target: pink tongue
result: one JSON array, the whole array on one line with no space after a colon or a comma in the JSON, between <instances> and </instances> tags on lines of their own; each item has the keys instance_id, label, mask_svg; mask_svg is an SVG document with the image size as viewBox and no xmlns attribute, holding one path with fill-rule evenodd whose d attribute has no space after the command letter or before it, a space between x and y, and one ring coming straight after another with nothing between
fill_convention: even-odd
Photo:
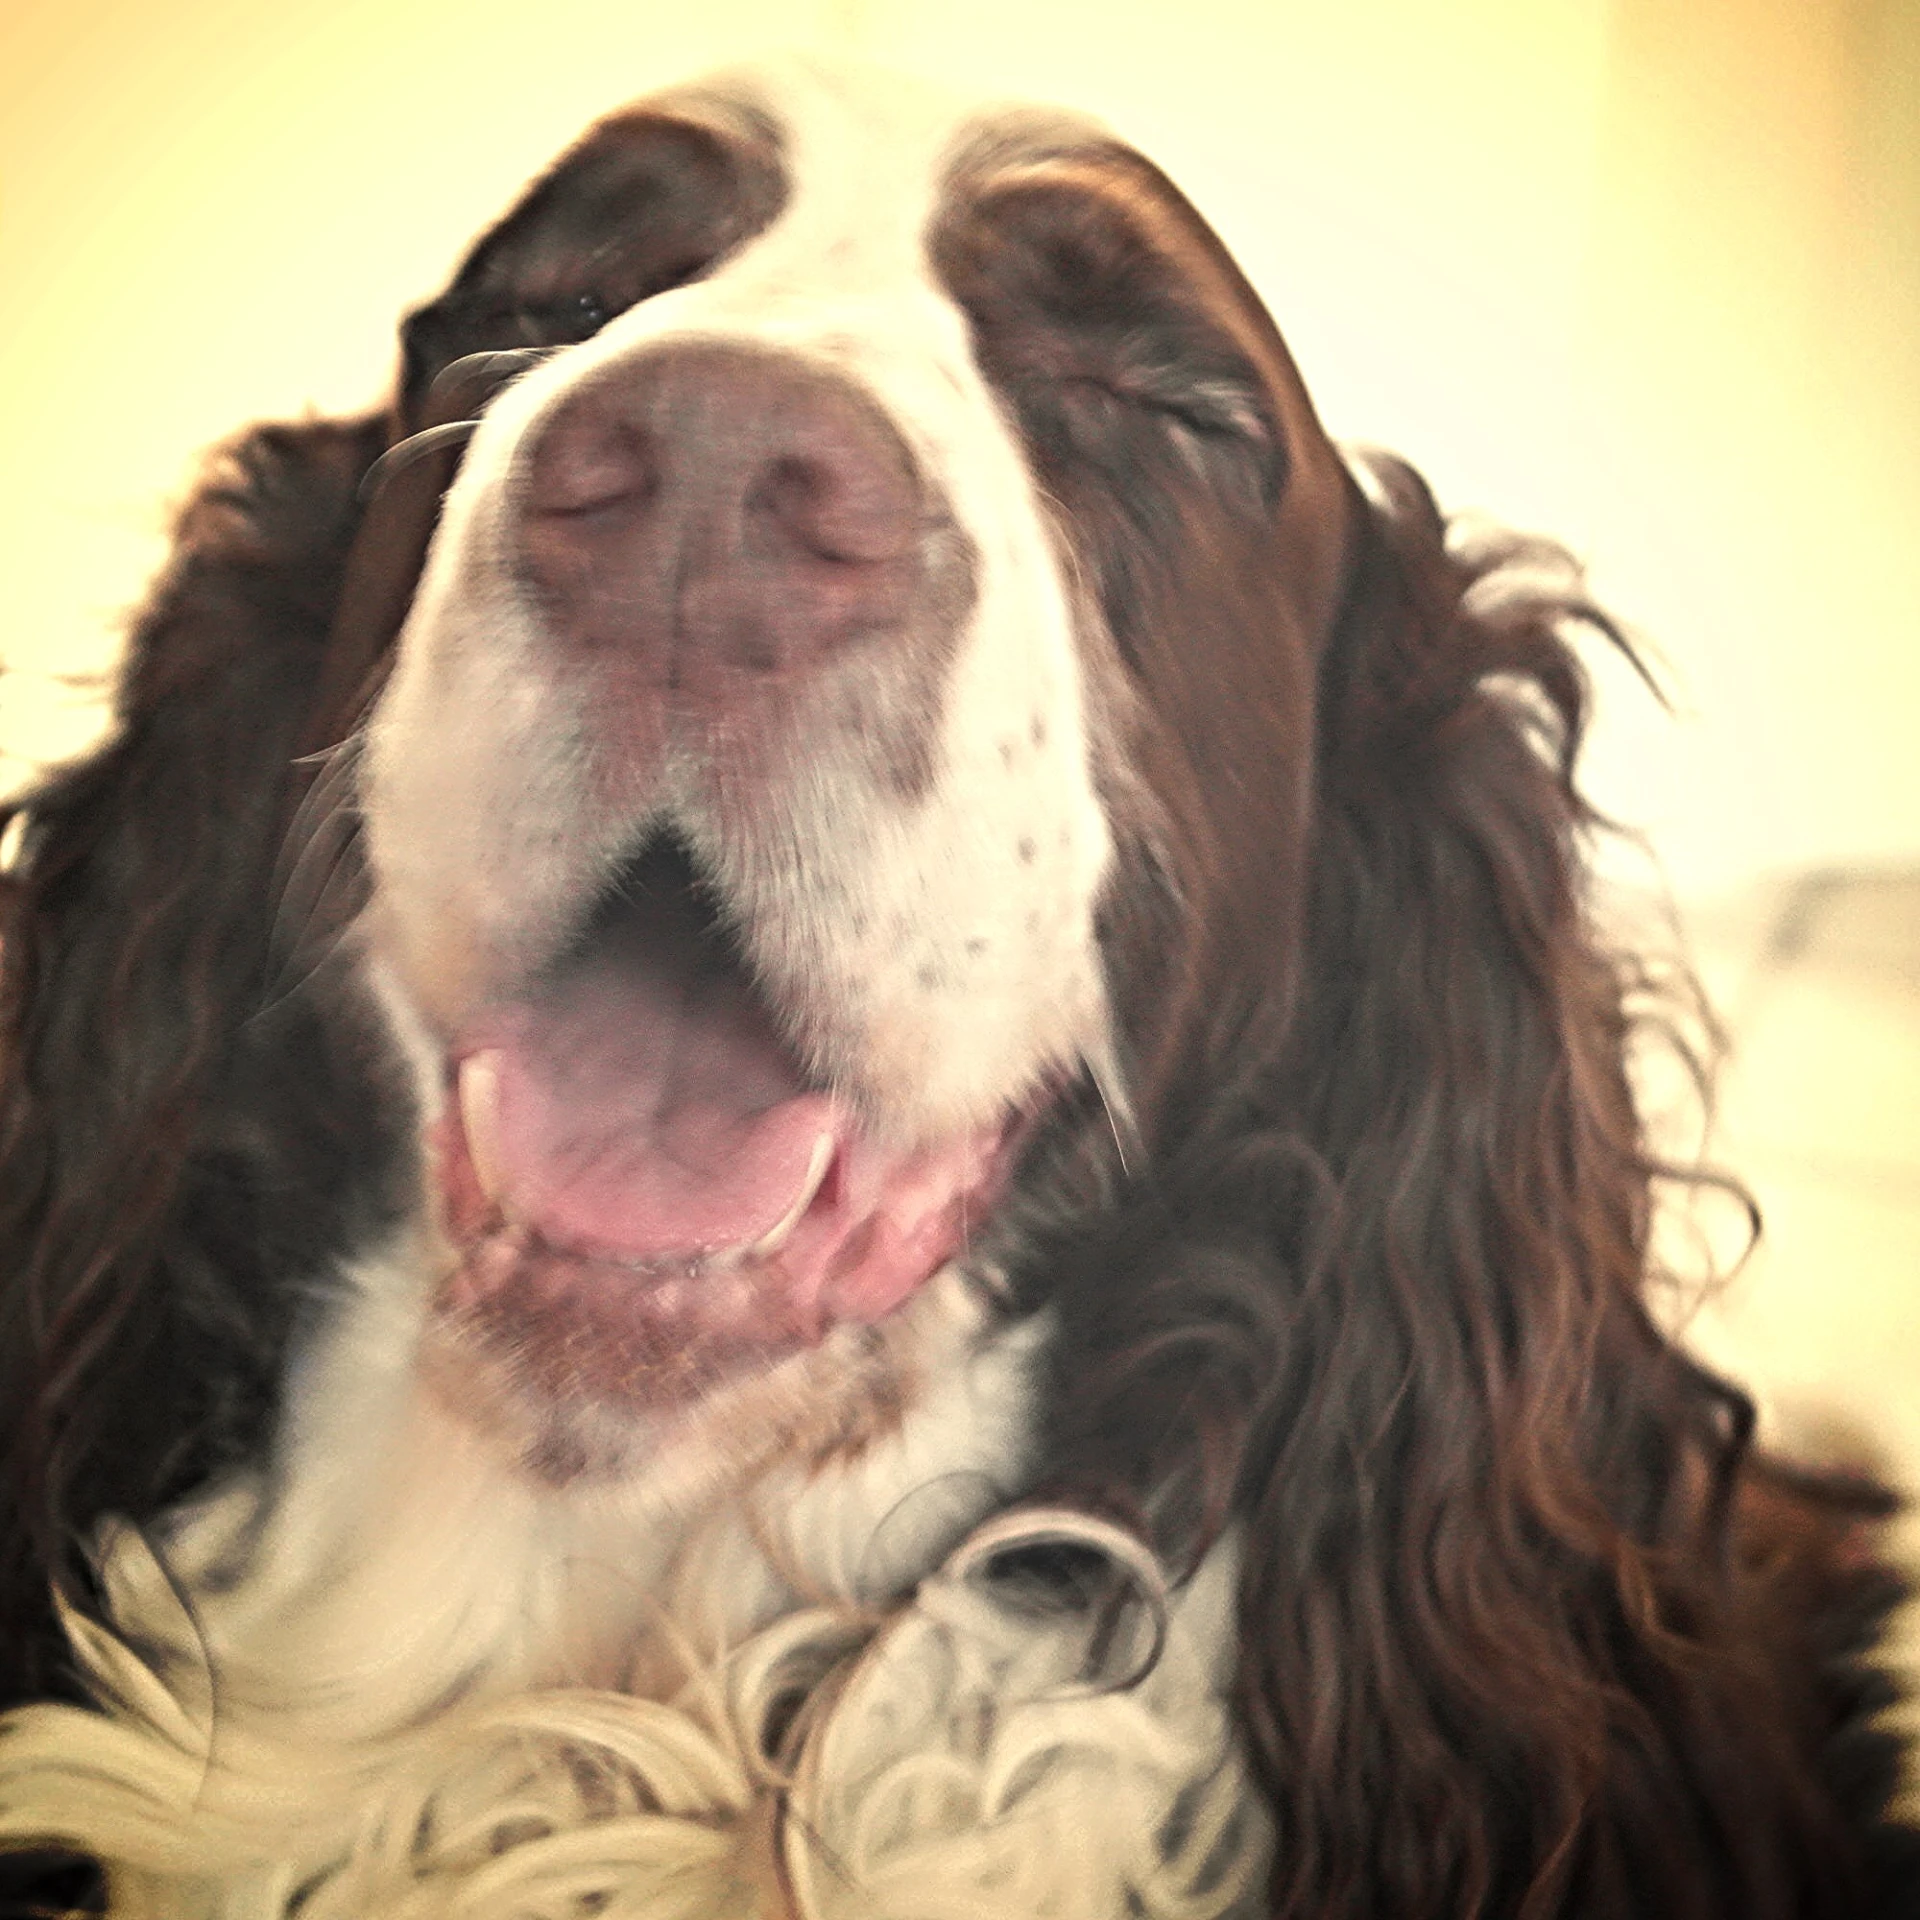
<instances>
[{"instance_id":1,"label":"pink tongue","mask_svg":"<svg viewBox=\"0 0 1920 1920\"><path fill-rule=\"evenodd\" d=\"M804 1204L849 1125L828 1096L803 1090L768 1021L736 972L688 938L662 942L577 972L555 998L502 1015L463 1064L463 1102L470 1152L495 1195L554 1243L638 1260L709 1253L754 1242Z\"/></svg>"}]
</instances>

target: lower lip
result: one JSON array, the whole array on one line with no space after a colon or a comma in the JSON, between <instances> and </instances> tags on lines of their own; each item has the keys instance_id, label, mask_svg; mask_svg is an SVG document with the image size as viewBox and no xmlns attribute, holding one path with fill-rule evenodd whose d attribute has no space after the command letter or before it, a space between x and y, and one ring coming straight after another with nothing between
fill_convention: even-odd
<instances>
[{"instance_id":1,"label":"lower lip","mask_svg":"<svg viewBox=\"0 0 1920 1920\"><path fill-rule=\"evenodd\" d=\"M555 1247L526 1225L510 1223L481 1185L453 1103L428 1137L446 1231L458 1258L439 1295L440 1310L511 1350L516 1370L553 1391L663 1411L689 1402L730 1378L760 1372L820 1344L839 1323L872 1324L902 1307L964 1247L963 1223L987 1217L1034 1116L1010 1124L988 1156L980 1179L953 1200L949 1218L929 1223L922 1254L881 1287L864 1267L874 1223L855 1223L824 1275L804 1295L780 1269L780 1256L731 1264L706 1258L639 1263L599 1249Z\"/></svg>"},{"instance_id":2,"label":"lower lip","mask_svg":"<svg viewBox=\"0 0 1920 1920\"><path fill-rule=\"evenodd\" d=\"M819 1343L826 1330L748 1322L722 1311L729 1295L690 1266L669 1277L585 1255L558 1252L504 1230L469 1242L440 1296L441 1311L509 1352L518 1378L554 1398L619 1403L636 1410L668 1411L697 1400L732 1379L763 1372Z\"/></svg>"}]
</instances>

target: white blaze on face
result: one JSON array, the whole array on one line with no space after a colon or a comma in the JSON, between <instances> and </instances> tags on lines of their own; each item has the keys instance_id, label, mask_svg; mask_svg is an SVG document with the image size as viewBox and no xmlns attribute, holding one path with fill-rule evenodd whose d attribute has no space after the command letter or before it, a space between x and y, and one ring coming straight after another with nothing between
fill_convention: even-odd
<instances>
[{"instance_id":1,"label":"white blaze on face","mask_svg":"<svg viewBox=\"0 0 1920 1920\"><path fill-rule=\"evenodd\" d=\"M973 361L966 321L934 279L925 251L947 164L969 124L891 79L858 85L797 66L750 95L780 126L790 194L779 218L706 279L648 300L512 386L488 411L450 497L370 740L365 808L376 887L375 935L442 1030L454 1031L487 999L511 994L570 931L614 868L653 830L677 833L716 882L757 976L812 1073L858 1101L885 1130L927 1139L988 1121L1105 1050L1107 1016L1093 918L1112 848L1092 779L1082 679L1059 561L1012 427ZM877 779L872 756L844 751L823 719L815 752L806 716L836 713L839 677L888 676L886 647L851 649L816 666L792 697L801 737L768 765L748 807L731 800L715 746L668 738L664 721L599 697L594 661L561 660L513 566L509 516L526 436L590 375L693 341L745 343L836 372L882 408L972 550L974 597L945 668L931 678L930 782L907 795ZM725 112L704 89L657 103L695 119Z\"/></svg>"}]
</instances>

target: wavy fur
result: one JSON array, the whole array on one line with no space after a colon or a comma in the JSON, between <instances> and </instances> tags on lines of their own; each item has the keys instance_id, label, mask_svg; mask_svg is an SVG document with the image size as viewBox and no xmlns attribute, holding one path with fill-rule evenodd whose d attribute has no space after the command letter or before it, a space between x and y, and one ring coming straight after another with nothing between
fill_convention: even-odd
<instances>
[{"instance_id":1,"label":"wavy fur","mask_svg":"<svg viewBox=\"0 0 1920 1920\"><path fill-rule=\"evenodd\" d=\"M1589 693L1569 635L1621 634L1544 543L1448 530L1423 482L1383 455L1356 456L1325 512L1343 523L1336 615L1271 617L1263 580L1233 596L1219 582L1274 529L1286 462L1219 449L1224 429L1183 429L1182 459L1162 469L1085 416L976 319L1110 656L1097 721L1120 873L1102 923L1133 1110L1110 1113L1090 1080L1067 1098L1023 1170L997 1243L1015 1310L1045 1333L1025 1485L1001 1491L1059 1504L1067 1540L1232 1629L1232 1674L1208 1675L1207 1631L1143 1679L1100 1685L1067 1717L1043 1671L1030 1748L974 1755L954 1810L928 1817L973 1878L941 1913L1261 1912L1277 1920L1818 1920L1920 1903L1920 1856L1887 1815L1899 1757L1870 1645L1898 1585L1873 1557L1877 1490L1813 1479L1758 1458L1747 1399L1682 1351L1649 1310L1660 1186L1626 1072L1635 1035L1677 1017L1670 990L1598 934L1587 861L1600 824L1574 784ZM113 739L6 817L24 823L7 881L0 1082L0 1699L109 1704L27 1709L0 1736L0 1834L18 1844L119 1847L125 1911L167 1911L169 1871L217 1878L235 1860L269 1913L774 1912L793 1867L776 1867L771 1809L832 1835L879 1831L837 1802L867 1757L825 1769L882 1647L924 1651L955 1595L982 1613L943 1548L880 1605L848 1592L688 1661L654 1696L488 1694L332 1756L255 1757L226 1784L268 1800L338 1761L343 1812L237 1814L224 1828L218 1680L194 1719L168 1517L267 1449L290 1352L338 1306L343 1263L400 1218L413 1174L411 1107L311 871L305 959L274 946L287 838L308 778L289 767L354 702L404 599L427 514L358 563L359 597L339 616L364 473L390 441L423 421L266 427L235 443L182 514L174 563L133 634ZM1017 1721L1005 1675L1059 1628L1054 1600L992 1603L1023 1622L993 1668L998 1696L953 1675L917 1755L887 1753L915 1779L983 1697ZM1153 1827L1191 1886L1075 1852L1075 1820L1117 1793L1130 1809L1103 1833ZM921 1913L908 1852L846 1913ZM1252 301L1196 221L1193 287ZM984 287L1004 262L962 231L947 269ZM1028 1793L1049 1810L1008 1855L998 1815ZM1206 1716L1230 1696L1246 1769ZM261 1833L309 1837L263 1865ZM831 1874L804 1897L840 1913Z\"/></svg>"}]
</instances>

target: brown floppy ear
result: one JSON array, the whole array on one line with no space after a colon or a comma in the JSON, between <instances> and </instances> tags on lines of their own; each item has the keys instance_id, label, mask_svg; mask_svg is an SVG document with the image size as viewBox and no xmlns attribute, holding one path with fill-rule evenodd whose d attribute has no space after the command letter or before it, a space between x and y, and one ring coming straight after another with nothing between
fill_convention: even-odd
<instances>
[{"instance_id":1,"label":"brown floppy ear","mask_svg":"<svg viewBox=\"0 0 1920 1920\"><path fill-rule=\"evenodd\" d=\"M1824 1681L1741 1503L1752 1411L1666 1340L1645 1306L1655 1165L1642 1139L1624 1068L1630 1032L1665 1011L1640 970L1595 937L1584 846L1596 824L1573 783L1588 692L1566 633L1581 623L1624 645L1557 549L1507 536L1460 547L1416 473L1387 457L1356 463L1356 532L1343 608L1320 653L1301 966L1281 1040L1141 1181L1110 1224L1058 1253L1063 1370L1048 1410L1061 1485L1132 1514L1168 1553L1192 1553L1233 1515L1244 1555L1239 1692L1249 1749L1276 1817L1273 1915L1413 1920L1435 1915L1854 1914L1856 1838L1892 1782L1885 1747L1869 1760L1843 1817L1816 1752L1848 1713L1844 1661Z\"/></svg>"},{"instance_id":2,"label":"brown floppy ear","mask_svg":"<svg viewBox=\"0 0 1920 1920\"><path fill-rule=\"evenodd\" d=\"M50 1689L59 1661L46 1634L48 1578L71 1571L74 1546L104 1508L144 1516L256 1442L299 1293L333 1248L340 1196L365 1191L376 1150L354 1091L369 1070L271 963L276 877L365 472L387 440L384 421L259 427L217 455L180 517L173 560L133 632L109 743L5 809L20 848L5 881L0 1016L0 1445L0 1699ZM303 1187L289 1168L310 1162L324 1177Z\"/></svg>"},{"instance_id":3,"label":"brown floppy ear","mask_svg":"<svg viewBox=\"0 0 1920 1920\"><path fill-rule=\"evenodd\" d=\"M1322 667L1306 974L1277 1116L1300 1132L1329 1185L1279 1340L1280 1379L1251 1422L1241 1492L1248 1523L1242 1689L1254 1751L1282 1812L1274 1889L1277 1912L1796 1915L1851 1912L1847 1844L1811 1762L1820 1710L1759 1579L1733 1549L1734 1498L1752 1427L1749 1403L1669 1344L1646 1310L1654 1178L1625 1073L1630 1032L1664 1012L1640 973L1595 936L1585 846L1596 824L1573 782L1588 694L1567 630L1580 623L1624 645L1561 553L1508 536L1458 546L1411 468L1375 457L1358 466L1368 505L1349 598ZM1374 1832L1355 1833L1357 1807L1379 1810Z\"/></svg>"}]
</instances>

